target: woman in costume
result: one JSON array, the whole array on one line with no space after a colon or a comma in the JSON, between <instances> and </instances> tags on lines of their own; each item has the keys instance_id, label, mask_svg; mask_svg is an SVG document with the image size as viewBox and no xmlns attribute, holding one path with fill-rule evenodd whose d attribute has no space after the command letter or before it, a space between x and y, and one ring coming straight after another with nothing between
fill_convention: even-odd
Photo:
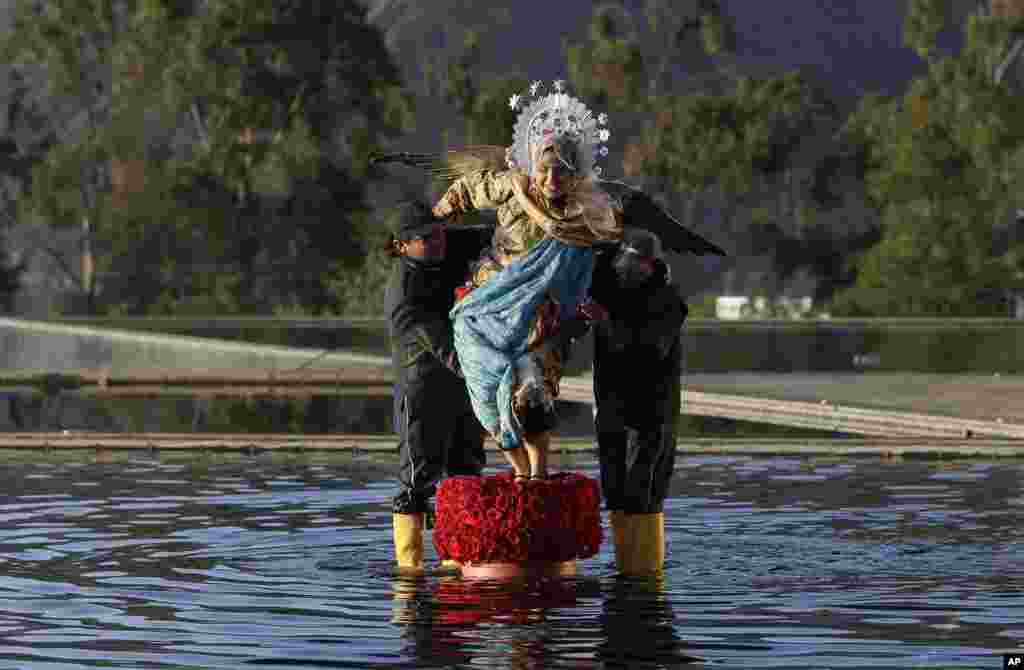
<instances>
[{"instance_id":1,"label":"woman in costume","mask_svg":"<svg viewBox=\"0 0 1024 670\"><path fill-rule=\"evenodd\" d=\"M587 300L597 250L603 246L614 248L622 237L623 219L659 233L667 247L699 253L723 253L718 248L685 229L639 191L617 182L601 181L597 158L609 153L604 144L610 137L605 113L595 116L582 102L563 92L564 82L556 81L550 94L540 96L541 81L530 86L531 102L518 114L512 147L474 146L437 156L404 153L379 156L374 162L395 161L432 169L437 175L454 181L432 210L435 216L457 223L460 214L481 209L496 209L498 221L491 256L482 260L472 278L470 290L452 309L454 342L476 416L497 441L519 478L543 478L547 473L547 449L555 419L554 402L562 372L562 343L568 331L579 333L581 324L607 317L602 307ZM521 95L511 96L511 108L520 109Z\"/></svg>"},{"instance_id":2,"label":"woman in costume","mask_svg":"<svg viewBox=\"0 0 1024 670\"><path fill-rule=\"evenodd\" d=\"M518 478L546 478L547 450L555 422L554 403L562 370L560 330L565 323L600 317L600 309L586 303L594 262L594 246L602 242L616 243L622 234L621 222L608 196L596 185L595 157L608 151L599 144L608 138L604 116L595 119L584 104L562 92L562 82L555 82L555 92L537 99L523 110L516 125L513 146L507 153L507 170L480 170L457 178L433 209L434 216L458 221L458 215L480 209L496 209L498 220L491 257L482 262L471 279L472 289L452 310L455 341L475 411L482 425L495 437ZM536 98L539 82L531 88Z\"/></svg>"}]
</instances>

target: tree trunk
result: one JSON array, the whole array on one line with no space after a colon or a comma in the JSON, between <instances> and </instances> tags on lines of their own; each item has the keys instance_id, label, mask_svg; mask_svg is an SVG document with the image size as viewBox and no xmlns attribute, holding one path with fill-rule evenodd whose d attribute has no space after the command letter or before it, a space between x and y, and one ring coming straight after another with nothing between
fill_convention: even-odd
<instances>
[{"instance_id":1,"label":"tree trunk","mask_svg":"<svg viewBox=\"0 0 1024 670\"><path fill-rule=\"evenodd\" d=\"M94 271L94 262L92 250L92 228L89 217L85 216L82 221L81 270L81 287L86 300L86 307L89 315L95 314L95 294Z\"/></svg>"}]
</instances>

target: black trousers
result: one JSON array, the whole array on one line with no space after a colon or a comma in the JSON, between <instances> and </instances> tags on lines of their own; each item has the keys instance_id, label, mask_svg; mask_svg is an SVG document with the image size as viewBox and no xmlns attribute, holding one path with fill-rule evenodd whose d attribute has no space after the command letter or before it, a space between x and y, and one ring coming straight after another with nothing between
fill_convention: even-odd
<instances>
[{"instance_id":1,"label":"black trousers","mask_svg":"<svg viewBox=\"0 0 1024 670\"><path fill-rule=\"evenodd\" d=\"M609 349L601 336L595 337L595 430L597 437L602 492L607 510L638 514L662 513L676 461L677 423L681 408L681 338L675 337L665 357L634 355L629 349Z\"/></svg>"},{"instance_id":2,"label":"black trousers","mask_svg":"<svg viewBox=\"0 0 1024 670\"><path fill-rule=\"evenodd\" d=\"M674 436L675 430L667 427L660 427L654 430L641 431L631 428L621 431L603 431L598 433L601 485L607 510L622 511L629 514L647 514L662 512L674 468L676 450Z\"/></svg>"},{"instance_id":3,"label":"black trousers","mask_svg":"<svg viewBox=\"0 0 1024 670\"><path fill-rule=\"evenodd\" d=\"M439 364L417 364L402 381L397 390L397 426L400 438L399 492L393 500L393 512L403 514L424 513L428 511L428 501L436 492L436 487L446 475L480 475L485 464L484 431L473 412L464 381Z\"/></svg>"}]
</instances>

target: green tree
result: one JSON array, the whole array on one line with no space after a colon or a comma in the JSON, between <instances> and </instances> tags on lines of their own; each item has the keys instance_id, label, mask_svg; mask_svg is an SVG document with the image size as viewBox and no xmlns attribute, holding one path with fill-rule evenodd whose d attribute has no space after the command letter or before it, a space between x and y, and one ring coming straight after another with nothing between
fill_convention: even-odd
<instances>
[{"instance_id":1,"label":"green tree","mask_svg":"<svg viewBox=\"0 0 1024 670\"><path fill-rule=\"evenodd\" d=\"M606 3L595 8L590 22L587 42L564 46L568 71L576 93L598 108L616 111L646 109L648 85L644 61L638 43L637 35L631 24L632 16L622 7L613 3Z\"/></svg>"},{"instance_id":2,"label":"green tree","mask_svg":"<svg viewBox=\"0 0 1024 670\"><path fill-rule=\"evenodd\" d=\"M935 52L937 36L948 25L950 8L948 0L909 0L903 26L903 41L905 45L912 49L924 60L929 61Z\"/></svg>"},{"instance_id":3,"label":"green tree","mask_svg":"<svg viewBox=\"0 0 1024 670\"><path fill-rule=\"evenodd\" d=\"M328 6L314 0L213 0L197 8L171 0L133 0L123 3L55 0L43 7L22 3L7 51L24 62L42 64L58 92L91 115L87 132L67 132L68 139L50 151L35 173L27 213L48 225L63 225L88 217L93 235L104 308L120 312L238 310L268 313L283 307L325 313L344 308L329 287L358 268L365 254L353 219L366 210L361 183L366 158L380 138L411 124L411 108L378 32L366 23L362 9L352 0ZM91 72L107 73L107 87L83 85ZM98 176L90 182L77 176L88 169Z\"/></svg>"},{"instance_id":4,"label":"green tree","mask_svg":"<svg viewBox=\"0 0 1024 670\"><path fill-rule=\"evenodd\" d=\"M820 116L832 116L834 112L828 100L820 97L819 90L809 86L798 72L781 77L762 80L745 77L739 81L734 92L726 95L695 95L670 98L658 119L646 129L644 144L652 148L644 163L645 169L672 177L675 187L690 192L698 192L716 186L730 193L748 192L759 177L776 173L788 165L802 138Z\"/></svg>"},{"instance_id":5,"label":"green tree","mask_svg":"<svg viewBox=\"0 0 1024 670\"><path fill-rule=\"evenodd\" d=\"M806 269L831 281L839 270L835 252L842 237L821 224L809 196L810 184L800 176L812 169L804 164L817 158L804 145L835 123L838 112L821 88L812 85L798 72L771 79L740 78L733 91L722 94L702 94L670 98L654 123L645 130L642 142L649 150L643 158L643 173L663 176L678 190L712 197L724 220L723 232L731 237L737 254L767 257L775 273L771 281L761 281L763 291L773 294L800 269Z\"/></svg>"},{"instance_id":6,"label":"green tree","mask_svg":"<svg viewBox=\"0 0 1024 670\"><path fill-rule=\"evenodd\" d=\"M467 31L462 54L450 63L442 92L445 102L453 106L463 121L462 144L475 144L510 145L512 141L512 129L518 113L510 107L509 100L513 94L523 94L528 84L525 78L517 76L502 76L494 77L482 76L480 38L476 31Z\"/></svg>"},{"instance_id":7,"label":"green tree","mask_svg":"<svg viewBox=\"0 0 1024 670\"><path fill-rule=\"evenodd\" d=\"M34 221L45 217L56 228L80 228L83 232L85 249L92 246L103 176L100 165L101 132L109 119L111 56L118 24L113 3L96 0L44 3L22 0L16 4L12 29L1 50L4 62L13 63L16 70L40 66L45 76L45 94L51 104L50 135L54 140L36 164L27 198L22 201L23 220ZM83 262L81 273L72 273L90 312L94 306L95 288L93 278ZM42 195L43 183L55 189L52 199ZM67 269L71 265L63 257L54 256Z\"/></svg>"},{"instance_id":8,"label":"green tree","mask_svg":"<svg viewBox=\"0 0 1024 670\"><path fill-rule=\"evenodd\" d=\"M678 3L649 0L644 5L645 26L619 4L601 5L595 10L587 40L566 48L570 78L589 97L606 103L615 113L615 136L628 137L621 160L625 176L643 181L644 188L681 211L684 222L699 229L702 223L696 214L701 203L709 203L721 212L741 252L768 255L783 280L805 266L816 272L838 273L840 250L847 239L816 223L809 179L803 179L796 155L804 153L803 161L818 160L807 148L809 138L821 144L820 136L839 126L838 110L823 89L810 83L800 72L772 79L738 78L728 67L733 44L732 17L723 12L720 3L695 0ZM828 262L820 262L827 246Z\"/></svg>"},{"instance_id":9,"label":"green tree","mask_svg":"<svg viewBox=\"0 0 1024 670\"><path fill-rule=\"evenodd\" d=\"M453 64L464 59L467 42L475 41L479 44L491 43L498 33L508 29L512 11L500 1L483 3L476 0L432 0L426 3L419 0L367 0L370 22L382 31L386 44L401 68L403 80L411 86L418 84L421 96L425 98L442 98L452 85L449 80Z\"/></svg>"},{"instance_id":10,"label":"green tree","mask_svg":"<svg viewBox=\"0 0 1024 670\"><path fill-rule=\"evenodd\" d=\"M645 7L647 33L640 42L649 76L650 94L657 94L665 90L673 90L673 78L670 71L673 66L685 65L687 77L698 82L707 81L702 75L716 70L716 58L732 53L735 48L735 29L732 18L724 10L718 0L646 0Z\"/></svg>"},{"instance_id":11,"label":"green tree","mask_svg":"<svg viewBox=\"0 0 1024 670\"><path fill-rule=\"evenodd\" d=\"M608 2L596 6L592 13L587 40L564 47L569 75L577 91L598 106L613 111L649 111L660 107L659 96L668 91L677 90L672 69L685 66L687 78L707 82L703 75L715 71L715 58L731 51L734 46L734 31L731 19L716 0L646 0L642 14L634 14L618 3Z\"/></svg>"},{"instance_id":12,"label":"green tree","mask_svg":"<svg viewBox=\"0 0 1024 670\"><path fill-rule=\"evenodd\" d=\"M932 62L926 75L913 82L904 98L886 102L871 100L851 120L847 131L865 144L867 161L866 178L869 194L884 217L881 242L859 258L857 284L836 301L837 313L892 315L988 315L1006 313L996 297L1008 287L1021 285L1024 275L1020 248L995 249L994 230L1012 205L1017 178L1014 167L1024 143L1024 102L992 79L993 45L988 32L994 27L990 19L974 16L969 21L966 46L960 56Z\"/></svg>"},{"instance_id":13,"label":"green tree","mask_svg":"<svg viewBox=\"0 0 1024 670\"><path fill-rule=\"evenodd\" d=\"M0 237L0 313L13 313L14 298L21 285L21 276L24 270L23 264L13 262L10 254L7 249L4 238Z\"/></svg>"}]
</instances>

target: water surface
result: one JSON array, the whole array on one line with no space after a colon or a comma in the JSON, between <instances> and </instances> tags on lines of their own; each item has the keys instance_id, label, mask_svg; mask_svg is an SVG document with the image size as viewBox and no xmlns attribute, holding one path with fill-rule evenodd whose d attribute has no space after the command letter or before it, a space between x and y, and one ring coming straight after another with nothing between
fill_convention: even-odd
<instances>
[{"instance_id":1,"label":"water surface","mask_svg":"<svg viewBox=\"0 0 1024 670\"><path fill-rule=\"evenodd\" d=\"M389 502L396 463L390 456L123 455L99 459L91 454L2 454L0 510L0 668L10 668L603 668L713 667L759 668L997 668L1004 652L1024 647L1023 461L899 461L871 459L680 457L666 516L669 553L665 578L659 582L618 579L608 541L596 558L581 562L578 578L511 584L470 582L436 573L412 580L393 574ZM594 461L564 464L596 475Z\"/></svg>"}]
</instances>

